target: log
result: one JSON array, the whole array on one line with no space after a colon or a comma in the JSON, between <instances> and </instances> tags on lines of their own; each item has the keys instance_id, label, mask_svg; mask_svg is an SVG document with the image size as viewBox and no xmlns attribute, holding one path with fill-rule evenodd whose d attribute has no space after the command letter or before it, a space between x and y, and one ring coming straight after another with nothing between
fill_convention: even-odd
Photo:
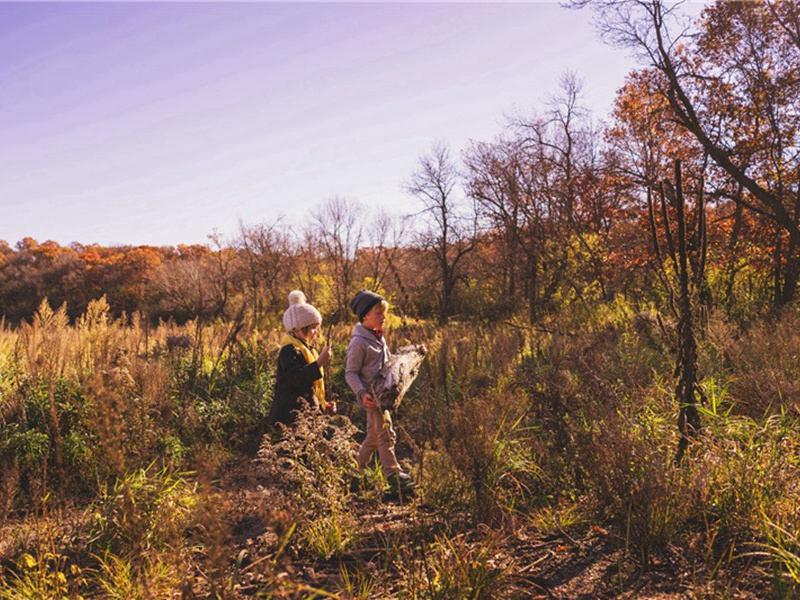
<instances>
[{"instance_id":1,"label":"log","mask_svg":"<svg viewBox=\"0 0 800 600\"><path fill-rule=\"evenodd\" d=\"M411 345L399 348L389 359L376 376L372 383L372 394L378 403L382 411L392 411L398 408L404 396L417 376L427 351L424 345Z\"/></svg>"}]
</instances>

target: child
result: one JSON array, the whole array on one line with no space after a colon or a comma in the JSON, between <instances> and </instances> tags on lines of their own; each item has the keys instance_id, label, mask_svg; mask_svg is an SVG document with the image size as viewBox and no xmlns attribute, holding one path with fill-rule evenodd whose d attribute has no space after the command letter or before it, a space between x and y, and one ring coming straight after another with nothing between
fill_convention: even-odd
<instances>
[{"instance_id":1,"label":"child","mask_svg":"<svg viewBox=\"0 0 800 600\"><path fill-rule=\"evenodd\" d=\"M335 402L327 402L325 398L324 375L324 368L328 366L331 356L331 347L327 346L318 354L312 345L323 319L317 309L308 303L302 291L296 290L289 294L289 306L282 319L286 330L278 358L277 375L273 401L268 419L269 424L273 426L279 423L289 426L295 421L296 413L301 407L301 399L323 411L331 414L336 412Z\"/></svg>"},{"instance_id":2,"label":"child","mask_svg":"<svg viewBox=\"0 0 800 600\"><path fill-rule=\"evenodd\" d=\"M388 304L384 298L378 294L367 290L361 290L351 300L350 307L360 321L355 326L347 352L346 371L346 381L355 394L360 407L366 409L367 422L366 435L358 454L358 464L360 471L364 470L377 449L384 474L390 486L390 494L396 496L399 491L406 495L411 494L413 483L409 475L403 472L397 460L394 449L396 434L392 426L390 413L383 413L370 392L370 383L391 355L383 336L382 327L385 321Z\"/></svg>"}]
</instances>

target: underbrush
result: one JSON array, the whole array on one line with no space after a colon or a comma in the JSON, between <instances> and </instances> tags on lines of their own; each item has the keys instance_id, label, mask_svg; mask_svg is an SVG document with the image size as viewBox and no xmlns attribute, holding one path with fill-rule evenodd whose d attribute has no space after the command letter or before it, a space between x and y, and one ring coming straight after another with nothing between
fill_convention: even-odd
<instances>
[{"instance_id":1,"label":"underbrush","mask_svg":"<svg viewBox=\"0 0 800 600\"><path fill-rule=\"evenodd\" d=\"M70 327L64 308L54 311L44 302L31 324L24 324L18 331L0 330L4 353L0 408L0 459L5 495L0 517L36 504L37 499L48 493L90 499L121 475L156 463L178 469L188 466L209 447L232 453L260 435L270 405L273 338L252 337L225 349L223 340L227 327L206 327L202 348L191 347L200 326L192 323L182 329L168 323L154 330L137 319L111 320L104 299L90 304L88 312Z\"/></svg>"},{"instance_id":2,"label":"underbrush","mask_svg":"<svg viewBox=\"0 0 800 600\"><path fill-rule=\"evenodd\" d=\"M618 305L598 311L583 327L568 329L452 324L444 329L413 321L389 333L391 347L424 342L429 351L418 378L395 415L399 453L418 483L416 496L393 509L384 503L380 468L357 476L354 460L363 420L342 377L350 326L337 326L328 391L339 403L340 415L330 417L304 412L291 430L266 431L278 332L236 331L226 323L146 324L136 317L112 321L102 300L71 326L63 312L43 304L33 323L0 332L0 598L62 598L243 597L243 580L253 578L246 592L283 597L510 598L519 596L527 567L510 547L584 548L598 536L621 557L617 573L646 573L665 560L664 548L676 549L690 566L698 597L724 597L736 590L762 590L763 597L793 598L800 587L800 442L796 383L800 330L792 313L743 330L712 313L698 336L700 384L708 404L700 408L702 428L680 465L673 462L679 438L674 390L674 329L666 319ZM257 465L264 505L257 508L264 527L257 546L242 547L225 516L237 509L217 480L231 458ZM331 574L322 580L307 574L316 570Z\"/></svg>"}]
</instances>

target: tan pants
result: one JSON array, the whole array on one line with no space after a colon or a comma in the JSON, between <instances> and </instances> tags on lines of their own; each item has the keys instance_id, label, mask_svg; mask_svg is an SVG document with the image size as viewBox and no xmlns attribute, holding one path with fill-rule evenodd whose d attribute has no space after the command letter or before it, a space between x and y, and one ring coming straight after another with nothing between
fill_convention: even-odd
<instances>
[{"instance_id":1,"label":"tan pants","mask_svg":"<svg viewBox=\"0 0 800 600\"><path fill-rule=\"evenodd\" d=\"M366 436L359 449L358 460L359 469L363 471L367 466L376 450L378 451L379 458L385 478L402 470L396 458L394 449L396 434L393 428L390 414L386 412L386 427L384 423L384 417L381 410L366 410L367 418Z\"/></svg>"}]
</instances>

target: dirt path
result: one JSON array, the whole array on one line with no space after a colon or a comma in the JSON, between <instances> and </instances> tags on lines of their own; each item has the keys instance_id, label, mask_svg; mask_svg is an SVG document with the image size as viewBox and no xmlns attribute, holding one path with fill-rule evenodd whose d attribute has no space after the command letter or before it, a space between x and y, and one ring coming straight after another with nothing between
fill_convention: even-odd
<instances>
[{"instance_id":1,"label":"dirt path","mask_svg":"<svg viewBox=\"0 0 800 600\"><path fill-rule=\"evenodd\" d=\"M297 592L286 597L307 597L298 589L303 586L333 592L342 590L342 569L389 581L400 579L386 573L394 571L398 542L402 535L405 545L426 535L430 540L438 529L452 531L455 522L464 535L478 539L492 532L469 527L462 515L445 515L416 501L404 505L354 498L352 507L360 525L360 542L349 550L327 560L299 555L290 542L276 560L276 551L292 526L292 507L280 506L279 495L259 475L251 460L242 460L226 470L219 482L229 537L228 555L236 564L234 571L236 598L249 598L282 582L292 581L299 585ZM597 526L578 537L557 531L548 536L519 527L512 533L504 532L494 550L497 563L508 569L502 598L517 598L574 600L605 599L652 599L665 600L704 597L728 597L748 600L767 597L729 580L724 584L709 584L707 574L690 566L677 549L666 548L655 552L648 569L644 572L624 553L624 545ZM390 584L383 583L382 591L371 590L368 598L390 598L396 595Z\"/></svg>"}]
</instances>

